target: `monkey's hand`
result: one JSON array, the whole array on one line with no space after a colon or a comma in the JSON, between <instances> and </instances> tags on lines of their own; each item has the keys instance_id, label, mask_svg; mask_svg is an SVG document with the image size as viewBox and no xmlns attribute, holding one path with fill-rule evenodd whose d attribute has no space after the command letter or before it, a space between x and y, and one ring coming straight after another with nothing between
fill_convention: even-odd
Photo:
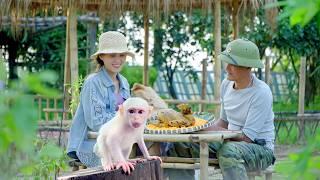
<instances>
[{"instance_id":1,"label":"monkey's hand","mask_svg":"<svg viewBox=\"0 0 320 180\"><path fill-rule=\"evenodd\" d=\"M132 162L126 161L121 161L115 164L116 165L116 169L119 169L120 167L122 168L124 172L130 174L134 169L134 165L137 164Z\"/></svg>"},{"instance_id":2,"label":"monkey's hand","mask_svg":"<svg viewBox=\"0 0 320 180\"><path fill-rule=\"evenodd\" d=\"M136 164L137 163L143 162L146 160L142 158L136 158L134 159L130 159L127 161L134 163L135 166Z\"/></svg>"},{"instance_id":3,"label":"monkey's hand","mask_svg":"<svg viewBox=\"0 0 320 180\"><path fill-rule=\"evenodd\" d=\"M102 166L104 171L111 171L111 170L115 169L116 166L112 163L103 163Z\"/></svg>"},{"instance_id":4,"label":"monkey's hand","mask_svg":"<svg viewBox=\"0 0 320 180\"><path fill-rule=\"evenodd\" d=\"M162 159L158 156L150 156L146 158L149 160L160 160L161 164L162 163Z\"/></svg>"},{"instance_id":5,"label":"monkey's hand","mask_svg":"<svg viewBox=\"0 0 320 180\"><path fill-rule=\"evenodd\" d=\"M108 171L110 171L116 168L115 164L114 164L111 162L106 161L102 160L101 159L101 163L103 170Z\"/></svg>"}]
</instances>

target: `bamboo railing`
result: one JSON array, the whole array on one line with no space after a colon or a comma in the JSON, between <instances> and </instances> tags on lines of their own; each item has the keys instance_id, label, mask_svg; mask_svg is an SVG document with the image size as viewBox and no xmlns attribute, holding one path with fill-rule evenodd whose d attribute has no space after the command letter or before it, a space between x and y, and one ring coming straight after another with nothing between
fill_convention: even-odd
<instances>
[{"instance_id":1,"label":"bamboo railing","mask_svg":"<svg viewBox=\"0 0 320 180\"><path fill-rule=\"evenodd\" d=\"M303 114L288 112L282 112L280 113L275 113L275 125L276 139L282 136L288 137L293 136L299 136L306 129L306 133L312 135L316 134L317 130L320 125L320 112L306 112ZM35 103L38 107L38 111L39 127L45 130L68 130L68 127L70 127L72 118L71 114L69 110L63 110L62 106L63 102L62 100L62 96L54 98L49 98L41 96L35 96L34 99ZM187 103L192 106L192 110L195 112L201 111L201 106L203 106L203 111L208 112L214 112L214 109L220 106L220 101L196 100L181 100L165 99L164 101L172 107L174 107L178 104L183 103ZM302 119L305 125L302 128L299 123ZM297 127L304 129L302 132L298 131L296 135ZM67 119L63 119L65 113Z\"/></svg>"}]
</instances>

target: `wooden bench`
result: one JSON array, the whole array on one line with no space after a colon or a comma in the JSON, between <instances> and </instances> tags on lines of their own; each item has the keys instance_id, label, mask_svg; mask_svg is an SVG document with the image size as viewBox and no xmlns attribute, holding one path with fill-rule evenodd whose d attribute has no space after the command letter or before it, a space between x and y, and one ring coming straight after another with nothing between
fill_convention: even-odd
<instances>
[{"instance_id":1,"label":"wooden bench","mask_svg":"<svg viewBox=\"0 0 320 180\"><path fill-rule=\"evenodd\" d=\"M265 175L265 180L272 180L272 175L274 172L274 168L273 166L269 166L267 169L258 171L252 171L247 173L249 180L254 180L256 176L261 176Z\"/></svg>"}]
</instances>

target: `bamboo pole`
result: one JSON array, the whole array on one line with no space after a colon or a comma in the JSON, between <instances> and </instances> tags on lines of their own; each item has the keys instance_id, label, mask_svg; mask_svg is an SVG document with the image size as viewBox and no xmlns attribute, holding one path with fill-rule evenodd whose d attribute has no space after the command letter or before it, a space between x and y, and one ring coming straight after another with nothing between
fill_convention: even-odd
<instances>
[{"instance_id":1,"label":"bamboo pole","mask_svg":"<svg viewBox=\"0 0 320 180\"><path fill-rule=\"evenodd\" d=\"M188 163L192 164L196 163L200 163L200 158L190 158L174 157L170 157L164 156L166 157L161 157L162 161L168 163ZM216 159L212 159L212 158L208 160L209 164L214 164L218 165L218 160Z\"/></svg>"},{"instance_id":2,"label":"bamboo pole","mask_svg":"<svg viewBox=\"0 0 320 180\"><path fill-rule=\"evenodd\" d=\"M58 99L56 98L54 98L54 109L57 109L57 103ZM54 120L57 120L58 118L58 112L54 112Z\"/></svg>"},{"instance_id":3,"label":"bamboo pole","mask_svg":"<svg viewBox=\"0 0 320 180\"><path fill-rule=\"evenodd\" d=\"M239 5L239 1L237 0L233 0L232 3L232 18L233 34L233 39L237 39L239 35L239 19L238 17L239 13L238 15Z\"/></svg>"},{"instance_id":4,"label":"bamboo pole","mask_svg":"<svg viewBox=\"0 0 320 180\"><path fill-rule=\"evenodd\" d=\"M201 96L201 100L205 100L206 96L207 79L207 65L208 67L207 60L209 59L205 58L204 58L202 62L202 81ZM204 110L204 105L202 102L200 105L200 111L203 112Z\"/></svg>"},{"instance_id":5,"label":"bamboo pole","mask_svg":"<svg viewBox=\"0 0 320 180\"><path fill-rule=\"evenodd\" d=\"M299 100L298 113L298 117L300 117L299 130L299 135L300 133L299 140L300 142L304 142L305 137L304 136L305 132L305 128L304 126L305 124L303 116L304 112L305 96L305 91L306 71L306 57L304 56L302 57L301 58L300 69L299 86Z\"/></svg>"},{"instance_id":6,"label":"bamboo pole","mask_svg":"<svg viewBox=\"0 0 320 180\"><path fill-rule=\"evenodd\" d=\"M88 74L94 71L95 67L95 66L94 62L90 59L90 57L94 52L95 48L95 44L97 37L96 39L97 33L97 22L88 22L87 27L87 36L88 50L88 57L87 57L90 62L90 66L88 66L87 72Z\"/></svg>"},{"instance_id":7,"label":"bamboo pole","mask_svg":"<svg viewBox=\"0 0 320 180\"><path fill-rule=\"evenodd\" d=\"M42 97L38 96L40 97L36 97L38 98L38 114L39 120L42 120Z\"/></svg>"},{"instance_id":8,"label":"bamboo pole","mask_svg":"<svg viewBox=\"0 0 320 180\"><path fill-rule=\"evenodd\" d=\"M165 102L169 104L179 104L183 103L192 104L214 104L219 105L220 103L219 99L218 101L213 100L215 101L203 100L186 100L170 99L164 99Z\"/></svg>"},{"instance_id":9,"label":"bamboo pole","mask_svg":"<svg viewBox=\"0 0 320 180\"><path fill-rule=\"evenodd\" d=\"M161 167L167 169L199 169L201 165L197 164L199 163L193 164L177 163L161 163Z\"/></svg>"},{"instance_id":10,"label":"bamboo pole","mask_svg":"<svg viewBox=\"0 0 320 180\"><path fill-rule=\"evenodd\" d=\"M215 19L214 26L215 46L214 52L215 50L214 60L215 64L214 65L214 99L216 102L220 101L220 95L221 75L221 62L219 58L218 60L218 56L221 52L221 0L217 0L215 1L214 12L214 21ZM215 109L215 117L219 117L219 114L220 108L218 105Z\"/></svg>"},{"instance_id":11,"label":"bamboo pole","mask_svg":"<svg viewBox=\"0 0 320 180\"><path fill-rule=\"evenodd\" d=\"M266 58L265 65L265 81L270 87L271 81L271 75L270 77L271 73L270 66L270 62L271 56L267 56Z\"/></svg>"},{"instance_id":12,"label":"bamboo pole","mask_svg":"<svg viewBox=\"0 0 320 180\"><path fill-rule=\"evenodd\" d=\"M203 180L208 180L208 162L209 152L208 143L206 142L200 141L200 170L201 168L200 175L200 179Z\"/></svg>"},{"instance_id":13,"label":"bamboo pole","mask_svg":"<svg viewBox=\"0 0 320 180\"><path fill-rule=\"evenodd\" d=\"M149 70L148 62L149 55L148 51L149 47L149 16L148 5L146 5L145 10L143 15L144 19L144 30L145 34L144 39L144 61L143 78L143 83L144 85L148 86L149 80L148 74ZM145 2L148 3L148 1Z\"/></svg>"},{"instance_id":14,"label":"bamboo pole","mask_svg":"<svg viewBox=\"0 0 320 180\"><path fill-rule=\"evenodd\" d=\"M70 101L71 98L69 92L68 94L68 89L72 83L77 82L78 80L78 57L77 36L77 25L76 10L69 1L69 6L67 10L67 14L66 41L66 47L65 58L64 85L64 108L65 110L69 109L69 105ZM65 112L63 115L63 119L67 119L67 115Z\"/></svg>"},{"instance_id":15,"label":"bamboo pole","mask_svg":"<svg viewBox=\"0 0 320 180\"><path fill-rule=\"evenodd\" d=\"M48 98L46 98L46 108L49 108L50 103L50 99ZM49 113L47 112L45 112L45 120L48 121L49 121Z\"/></svg>"},{"instance_id":16,"label":"bamboo pole","mask_svg":"<svg viewBox=\"0 0 320 180\"><path fill-rule=\"evenodd\" d=\"M144 134L144 139L145 141L154 142L223 142L224 139L234 138L239 136L242 133L239 131L233 131L235 132L227 131L211 131L213 132L208 131L204 131L204 133L192 134ZM89 139L93 139L97 138L98 133L96 132L90 132L92 131L88 132L88 137Z\"/></svg>"}]
</instances>

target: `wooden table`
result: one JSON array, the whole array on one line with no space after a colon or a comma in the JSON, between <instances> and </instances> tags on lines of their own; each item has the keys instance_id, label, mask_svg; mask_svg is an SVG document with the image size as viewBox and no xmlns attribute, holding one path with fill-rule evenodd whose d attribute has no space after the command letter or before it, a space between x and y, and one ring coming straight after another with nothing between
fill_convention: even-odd
<instances>
[{"instance_id":1,"label":"wooden table","mask_svg":"<svg viewBox=\"0 0 320 180\"><path fill-rule=\"evenodd\" d=\"M238 137L241 135L241 131L198 131L200 132L189 134L144 134L144 139L145 141L154 142L193 142L200 143L200 179L203 180L207 180L208 178L208 168L209 154L208 143L213 142L222 142L226 139L235 138L233 137ZM89 138L95 138L97 137L97 133L95 132L89 132L88 135Z\"/></svg>"}]
</instances>

